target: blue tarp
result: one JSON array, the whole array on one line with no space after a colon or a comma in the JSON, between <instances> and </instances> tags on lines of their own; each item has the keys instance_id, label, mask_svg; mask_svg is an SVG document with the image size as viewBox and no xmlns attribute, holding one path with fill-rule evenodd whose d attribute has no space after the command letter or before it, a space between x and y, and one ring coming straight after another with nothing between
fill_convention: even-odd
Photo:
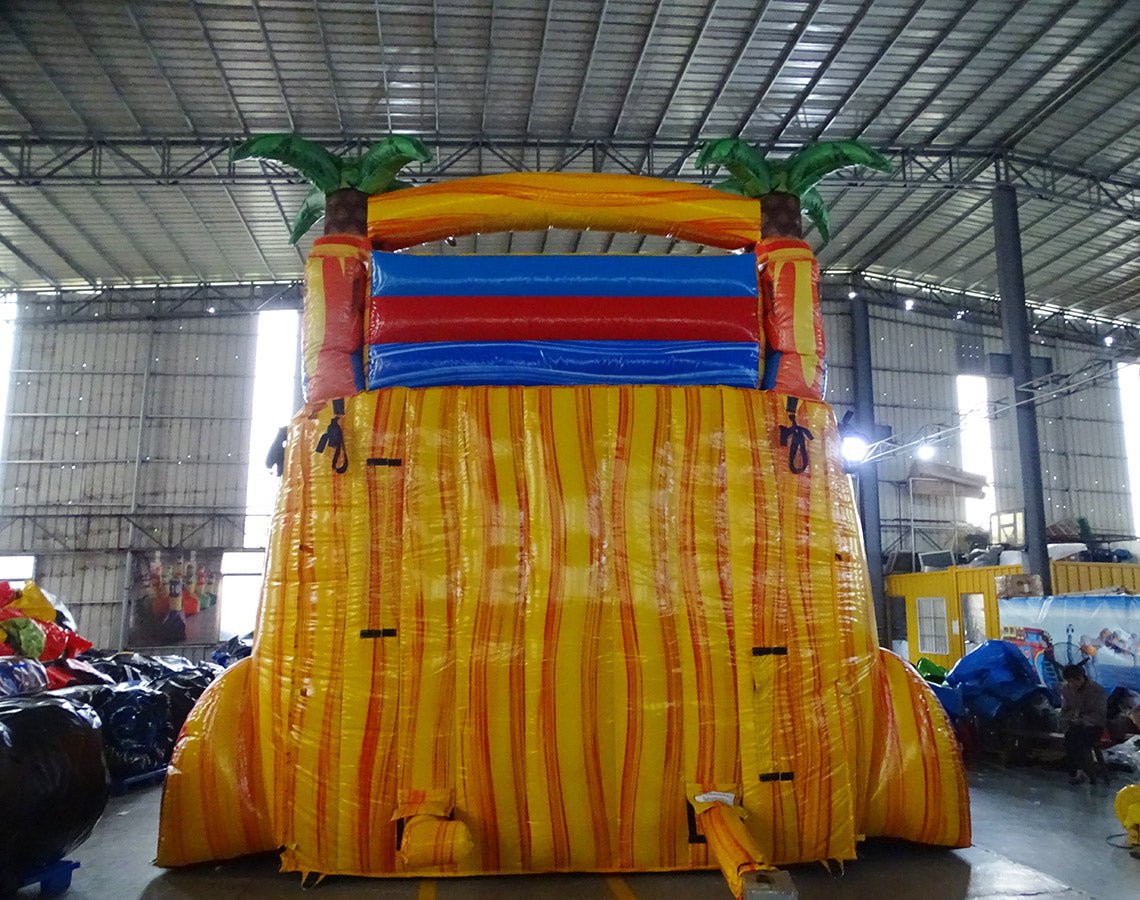
<instances>
[{"instance_id":1,"label":"blue tarp","mask_svg":"<svg viewBox=\"0 0 1140 900\"><path fill-rule=\"evenodd\" d=\"M928 684L953 722L964 714L965 707L960 689L956 687L949 687L945 685L928 682Z\"/></svg>"},{"instance_id":2,"label":"blue tarp","mask_svg":"<svg viewBox=\"0 0 1140 900\"><path fill-rule=\"evenodd\" d=\"M746 388L757 388L759 347L754 343L732 343L693 341L513 341L509 342L454 342L371 345L368 349L368 390L395 386L420 387L455 385L600 385L623 384L718 385Z\"/></svg>"},{"instance_id":3,"label":"blue tarp","mask_svg":"<svg viewBox=\"0 0 1140 900\"><path fill-rule=\"evenodd\" d=\"M959 689L965 708L984 720L998 718L1037 692L1051 697L1048 689L1040 682L1036 671L1016 645L1005 641L991 640L985 642L964 657L951 669L946 678L946 686Z\"/></svg>"}]
</instances>

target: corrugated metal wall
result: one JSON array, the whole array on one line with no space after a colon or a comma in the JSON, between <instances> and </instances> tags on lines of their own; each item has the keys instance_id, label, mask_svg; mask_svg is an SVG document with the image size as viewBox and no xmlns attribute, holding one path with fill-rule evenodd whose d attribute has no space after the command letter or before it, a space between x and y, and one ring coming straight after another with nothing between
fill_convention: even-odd
<instances>
[{"instance_id":1,"label":"corrugated metal wall","mask_svg":"<svg viewBox=\"0 0 1140 900\"><path fill-rule=\"evenodd\" d=\"M1122 421L1122 408L1115 378L1109 378L1080 392L1043 403L1038 411L1047 522L1085 516L1096 530L1130 533L1134 530ZM997 328L965 325L913 311L876 306L871 308L872 349L878 422L892 427L897 436L915 437L926 426L958 423L955 378L959 373L958 343L967 334L991 354L1008 352ZM881 500L885 550L893 546L910 550L910 505L905 481L913 457L904 451L880 464ZM1013 412L1008 412L991 421L997 509L1012 510L1021 508L1020 463ZM825 321L830 352L828 397L840 415L850 403L850 321L839 301L825 303ZM944 523L963 518L964 504L948 499L919 497L913 503L919 552L946 547L952 533ZM1033 354L1051 359L1054 372L1072 372L1099 353L1094 346L1050 339L1035 344ZM937 461L971 469L969 454L956 438L939 445ZM1013 385L1011 378L988 378L990 400L1010 397Z\"/></svg>"},{"instance_id":2,"label":"corrugated metal wall","mask_svg":"<svg viewBox=\"0 0 1140 900\"><path fill-rule=\"evenodd\" d=\"M5 551L37 554L37 579L69 604L82 631L100 646L115 646L120 642L128 550L150 552L164 545L194 548L241 546L256 320L250 317L200 320L17 327L0 499L6 516L0 542Z\"/></svg>"}]
</instances>

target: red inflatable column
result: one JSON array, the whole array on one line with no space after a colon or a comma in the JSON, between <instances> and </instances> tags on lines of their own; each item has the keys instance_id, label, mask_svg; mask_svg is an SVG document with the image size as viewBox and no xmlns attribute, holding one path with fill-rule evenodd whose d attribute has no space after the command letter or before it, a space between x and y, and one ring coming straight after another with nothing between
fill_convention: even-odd
<instances>
[{"instance_id":1,"label":"red inflatable column","mask_svg":"<svg viewBox=\"0 0 1140 900\"><path fill-rule=\"evenodd\" d=\"M305 273L306 290L303 338L307 400L324 401L353 394L364 389L363 360L363 317L370 280L369 266L371 247L369 239L345 234L334 234L317 238L306 262Z\"/></svg>"},{"instance_id":2,"label":"red inflatable column","mask_svg":"<svg viewBox=\"0 0 1140 900\"><path fill-rule=\"evenodd\" d=\"M808 244L797 238L773 237L763 239L756 245L761 312L767 347L760 387L808 399L822 399L825 348L819 297L819 271L818 264Z\"/></svg>"}]
</instances>

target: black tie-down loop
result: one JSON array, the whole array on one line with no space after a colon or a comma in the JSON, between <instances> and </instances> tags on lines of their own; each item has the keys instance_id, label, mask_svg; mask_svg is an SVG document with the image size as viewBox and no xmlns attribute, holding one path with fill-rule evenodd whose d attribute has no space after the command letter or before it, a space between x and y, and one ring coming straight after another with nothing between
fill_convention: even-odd
<instances>
[{"instance_id":1,"label":"black tie-down loop","mask_svg":"<svg viewBox=\"0 0 1140 900\"><path fill-rule=\"evenodd\" d=\"M788 397L786 408L790 424L786 426L780 426L780 444L789 448L788 462L789 470L794 474L800 474L807 469L809 461L807 446L807 441L814 440L814 436L808 428L797 423L796 416L798 405L798 398Z\"/></svg>"},{"instance_id":2,"label":"black tie-down loop","mask_svg":"<svg viewBox=\"0 0 1140 900\"><path fill-rule=\"evenodd\" d=\"M346 472L349 464L348 456L340 423L340 418L345 412L344 399L334 399L333 404L333 416L325 432L321 437L316 448L316 453L323 453L328 448L333 450L332 468L335 473L342 474Z\"/></svg>"}]
</instances>

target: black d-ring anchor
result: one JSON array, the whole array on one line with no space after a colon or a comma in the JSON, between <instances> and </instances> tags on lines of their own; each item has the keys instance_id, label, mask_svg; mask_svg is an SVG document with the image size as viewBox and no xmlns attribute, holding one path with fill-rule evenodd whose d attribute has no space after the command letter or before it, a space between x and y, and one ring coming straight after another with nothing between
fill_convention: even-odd
<instances>
[{"instance_id":1,"label":"black d-ring anchor","mask_svg":"<svg viewBox=\"0 0 1140 900\"><path fill-rule=\"evenodd\" d=\"M812 433L806 426L798 424L796 416L799 400L795 397L788 397L786 409L790 424L786 426L779 426L780 445L789 447L788 464L789 470L794 474L800 474L807 469L809 462L807 446L807 441L815 439Z\"/></svg>"},{"instance_id":2,"label":"black d-ring anchor","mask_svg":"<svg viewBox=\"0 0 1140 900\"><path fill-rule=\"evenodd\" d=\"M332 469L337 474L344 474L347 470L349 462L344 440L344 435L340 423L340 417L345 414L345 407L343 398L333 399L333 416L325 432L320 438L316 448L317 453L324 453L327 448L333 450Z\"/></svg>"}]
</instances>

